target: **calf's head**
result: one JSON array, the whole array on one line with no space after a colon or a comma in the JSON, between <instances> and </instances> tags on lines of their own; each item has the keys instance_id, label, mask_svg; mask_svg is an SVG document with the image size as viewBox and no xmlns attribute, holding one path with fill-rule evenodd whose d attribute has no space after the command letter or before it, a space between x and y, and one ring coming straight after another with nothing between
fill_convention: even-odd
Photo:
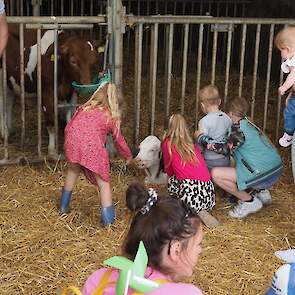
<instances>
[{"instance_id":1,"label":"calf's head","mask_svg":"<svg viewBox=\"0 0 295 295\"><path fill-rule=\"evenodd\" d=\"M91 84L93 78L98 76L103 69L103 54L98 52L98 47L102 44L96 41L94 42L84 39L78 37L72 36L67 39L64 43L60 45L59 49L61 62L62 62L64 69L70 76L68 78L81 84L86 85Z\"/></svg>"},{"instance_id":2,"label":"calf's head","mask_svg":"<svg viewBox=\"0 0 295 295\"><path fill-rule=\"evenodd\" d=\"M135 159L138 163L138 167L141 169L149 168L155 165L159 165L160 161L161 149L161 141L155 136L151 135L147 137L140 143L139 148L139 152Z\"/></svg>"}]
</instances>

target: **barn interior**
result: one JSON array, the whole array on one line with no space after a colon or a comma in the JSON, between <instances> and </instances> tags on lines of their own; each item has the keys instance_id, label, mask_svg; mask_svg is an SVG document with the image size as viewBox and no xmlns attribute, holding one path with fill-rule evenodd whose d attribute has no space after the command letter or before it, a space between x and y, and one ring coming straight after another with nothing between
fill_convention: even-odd
<instances>
[{"instance_id":1,"label":"barn interior","mask_svg":"<svg viewBox=\"0 0 295 295\"><path fill-rule=\"evenodd\" d=\"M270 285L273 273L282 263L273 253L278 250L295 248L294 202L295 188L292 172L291 150L279 147L277 141L283 129L282 111L284 106L283 98L278 97L277 89L284 78L280 72L280 55L273 45L273 37L284 25L293 22L295 10L291 0L279 1L223 0L198 0L190 1L150 0L130 1L122 1L127 14L135 16L168 15L187 15L212 17L212 23L204 23L202 32L200 23L189 24L186 49L186 29L183 23L174 23L172 30L169 22L158 24L157 59L154 63L155 52L151 50L155 36L154 23L143 22L142 39L138 38L137 23L126 24L123 41L122 88L127 107L122 129L130 146L134 147L146 136L152 132L161 137L164 131L168 113L183 112L193 133L197 120L203 116L198 106L197 93L199 88L213 81L219 88L225 101L230 98L239 95L246 97L251 105L249 116L268 136L276 146L284 162L284 171L282 177L270 190L274 201L258 213L241 220L232 220L227 214L231 205L217 190L217 204L211 213L220 221L220 225L213 229L205 228L202 256L189 282L196 284L207 294L240 294L251 295L264 294ZM0 294L59 294L66 285L74 285L81 288L89 274L103 266L104 259L121 254L121 247L132 217L125 206L125 191L132 181L144 181L144 173L133 167L126 168L124 161L117 158L111 160L111 180L117 215L116 223L109 227L102 227L99 221L100 204L95 187L91 186L82 174L74 191L70 214L61 216L58 212L59 197L64 181L66 163L62 154L64 122L59 121L58 156L53 159L47 156L48 135L43 115L41 119L41 131L38 131L38 109L35 96L26 98L24 105L20 99L16 99L13 111L13 128L7 140L0 138L0 159L5 158L8 152L8 161L1 161L0 202L0 225L1 241L0 262ZM5 4L8 17L31 16L37 11L40 16L62 16L71 17L105 15L109 1L42 0L41 6L36 10L30 1L6 0ZM71 33L95 39L105 39L107 35L107 24L101 24L86 30L74 29ZM231 18L242 21L217 28L213 26L216 18ZM138 66L138 43L142 46L142 68ZM139 70L141 70L139 99L137 95ZM243 19L258 19L247 24L246 30ZM36 149L41 137L41 157ZM162 186L154 186L162 192L166 189ZM200 59L200 40L202 36L202 51ZM256 35L261 24L259 39ZM20 115L24 109L24 119ZM263 24L263 19L270 21Z\"/></svg>"}]
</instances>

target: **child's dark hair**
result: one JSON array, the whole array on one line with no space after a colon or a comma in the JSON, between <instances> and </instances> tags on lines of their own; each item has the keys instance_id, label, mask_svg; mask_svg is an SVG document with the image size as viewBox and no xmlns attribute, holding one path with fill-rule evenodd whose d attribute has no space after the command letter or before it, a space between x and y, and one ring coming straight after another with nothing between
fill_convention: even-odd
<instances>
[{"instance_id":1,"label":"child's dark hair","mask_svg":"<svg viewBox=\"0 0 295 295\"><path fill-rule=\"evenodd\" d=\"M194 215L184 207L180 200L166 195L159 196L158 199L151 208L149 212L143 214L139 211L147 202L150 196L147 189L141 183L133 183L128 188L126 194L126 201L127 207L133 212L137 212L133 219L125 243L125 252L132 260L135 257L140 241L143 241L149 257L149 264L161 270L161 263L162 259L161 254L163 249L166 244L173 240L184 241L183 246L186 247L188 239L196 234L200 226L200 221L198 217Z\"/></svg>"},{"instance_id":2,"label":"child's dark hair","mask_svg":"<svg viewBox=\"0 0 295 295\"><path fill-rule=\"evenodd\" d=\"M227 106L226 108L228 112L232 112L234 114L239 117L245 117L247 114L249 106L248 103L244 97L236 97L228 101Z\"/></svg>"}]
</instances>

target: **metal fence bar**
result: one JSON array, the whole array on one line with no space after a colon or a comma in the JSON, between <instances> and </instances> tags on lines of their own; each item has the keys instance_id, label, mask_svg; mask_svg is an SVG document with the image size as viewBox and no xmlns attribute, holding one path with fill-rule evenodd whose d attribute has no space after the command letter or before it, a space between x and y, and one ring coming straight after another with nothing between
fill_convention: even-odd
<instances>
[{"instance_id":1,"label":"metal fence bar","mask_svg":"<svg viewBox=\"0 0 295 295\"><path fill-rule=\"evenodd\" d=\"M184 114L184 102L186 86L186 80L187 66L188 48L189 28L189 24L185 24L184 33L184 37L183 44L184 42L183 49L183 54L182 73L182 81L181 98L181 114Z\"/></svg>"},{"instance_id":2,"label":"metal fence bar","mask_svg":"<svg viewBox=\"0 0 295 295\"><path fill-rule=\"evenodd\" d=\"M55 144L54 151L55 149L55 154L58 154L58 110L58 91L57 82L58 71L57 66L58 46L58 34L57 30L54 30L54 74L54 119L55 139Z\"/></svg>"},{"instance_id":3,"label":"metal fence bar","mask_svg":"<svg viewBox=\"0 0 295 295\"><path fill-rule=\"evenodd\" d=\"M277 114L276 129L275 140L278 141L279 136L279 132L281 120L280 121L281 110L282 96L278 94L277 107ZM282 85L283 79L283 71L280 71L280 73L279 84Z\"/></svg>"},{"instance_id":4,"label":"metal fence bar","mask_svg":"<svg viewBox=\"0 0 295 295\"><path fill-rule=\"evenodd\" d=\"M142 63L142 52L143 30L143 26L141 23L140 25L136 27L136 40L135 38L136 43L135 68L135 105L135 130L134 141L137 146L139 139L140 120L141 94L141 85Z\"/></svg>"},{"instance_id":5,"label":"metal fence bar","mask_svg":"<svg viewBox=\"0 0 295 295\"><path fill-rule=\"evenodd\" d=\"M42 135L41 130L42 126L41 121L41 114L42 108L41 110L42 100L42 94L41 77L42 73L41 58L41 30L40 27L37 31L37 112L38 132L38 146L37 148L38 152L38 156L41 157L42 155L41 149L42 147Z\"/></svg>"},{"instance_id":6,"label":"metal fence bar","mask_svg":"<svg viewBox=\"0 0 295 295\"><path fill-rule=\"evenodd\" d=\"M252 89L251 104L251 116L253 120L254 118L254 114L255 104L256 94L257 78L258 60L259 49L260 43L261 25L262 24L258 24L257 27L256 31L255 46L254 60L253 77Z\"/></svg>"},{"instance_id":7,"label":"metal fence bar","mask_svg":"<svg viewBox=\"0 0 295 295\"><path fill-rule=\"evenodd\" d=\"M213 84L215 83L216 67L216 63L217 47L218 33L217 29L217 25L213 25L214 29L213 42L212 56L211 71L211 84Z\"/></svg>"},{"instance_id":8,"label":"metal fence bar","mask_svg":"<svg viewBox=\"0 0 295 295\"><path fill-rule=\"evenodd\" d=\"M242 32L241 49L240 64L239 81L239 86L238 95L241 96L242 96L243 80L244 69L245 55L245 48L246 38L247 26L245 23L243 26Z\"/></svg>"},{"instance_id":9,"label":"metal fence bar","mask_svg":"<svg viewBox=\"0 0 295 295\"><path fill-rule=\"evenodd\" d=\"M202 58L203 40L203 38L204 24L200 24L199 31L198 51L197 64L197 72L196 91L196 113L195 126L197 126L198 119L199 101L199 96L200 84L201 76Z\"/></svg>"},{"instance_id":10,"label":"metal fence bar","mask_svg":"<svg viewBox=\"0 0 295 295\"><path fill-rule=\"evenodd\" d=\"M24 154L25 134L25 94L24 75L24 28L24 24L20 24L19 29L19 34L20 40L19 44L20 48L20 78L21 96L20 94L21 102L21 149L23 154Z\"/></svg>"},{"instance_id":11,"label":"metal fence bar","mask_svg":"<svg viewBox=\"0 0 295 295\"><path fill-rule=\"evenodd\" d=\"M266 127L267 114L268 108L267 110L269 95L270 78L271 70L272 52L273 47L274 29L274 25L273 23L270 27L269 43L268 58L267 67L266 86L265 95L264 112L263 127L263 131L265 131Z\"/></svg>"},{"instance_id":12,"label":"metal fence bar","mask_svg":"<svg viewBox=\"0 0 295 295\"><path fill-rule=\"evenodd\" d=\"M226 63L225 80L224 100L224 105L227 101L228 92L229 80L229 76L230 66L231 56L232 40L233 28L233 24L230 24L228 34L227 51Z\"/></svg>"},{"instance_id":13,"label":"metal fence bar","mask_svg":"<svg viewBox=\"0 0 295 295\"><path fill-rule=\"evenodd\" d=\"M153 34L153 44L152 53L150 61L152 64L152 70L150 80L151 78L151 116L150 127L150 131L152 135L154 134L155 124L155 111L156 91L156 84L157 68L157 64L158 44L158 23L154 23Z\"/></svg>"},{"instance_id":14,"label":"metal fence bar","mask_svg":"<svg viewBox=\"0 0 295 295\"><path fill-rule=\"evenodd\" d=\"M4 140L3 144L4 150L4 159L8 159L9 154L8 153L8 135L7 116L6 108L7 106L7 67L6 50L4 50L2 57L2 69L3 81L2 79L3 85L3 110L3 114L2 119L3 125L2 125L4 130L3 131Z\"/></svg>"},{"instance_id":15,"label":"metal fence bar","mask_svg":"<svg viewBox=\"0 0 295 295\"><path fill-rule=\"evenodd\" d=\"M173 39L174 25L172 24L170 24L169 28L169 32L168 51L168 59L167 78L166 99L166 108L165 112L166 116L165 121L169 115L170 109L171 88L171 81L172 63L172 59L173 43Z\"/></svg>"}]
</instances>

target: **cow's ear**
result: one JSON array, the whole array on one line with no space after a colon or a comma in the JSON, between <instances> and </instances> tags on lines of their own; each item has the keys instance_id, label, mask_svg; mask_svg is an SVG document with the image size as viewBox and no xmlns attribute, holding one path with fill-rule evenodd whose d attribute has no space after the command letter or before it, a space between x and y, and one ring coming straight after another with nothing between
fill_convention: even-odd
<instances>
[{"instance_id":1,"label":"cow's ear","mask_svg":"<svg viewBox=\"0 0 295 295\"><path fill-rule=\"evenodd\" d=\"M63 55L67 55L69 52L69 48L70 50L69 44L66 43L62 45L59 47L60 54Z\"/></svg>"}]
</instances>

